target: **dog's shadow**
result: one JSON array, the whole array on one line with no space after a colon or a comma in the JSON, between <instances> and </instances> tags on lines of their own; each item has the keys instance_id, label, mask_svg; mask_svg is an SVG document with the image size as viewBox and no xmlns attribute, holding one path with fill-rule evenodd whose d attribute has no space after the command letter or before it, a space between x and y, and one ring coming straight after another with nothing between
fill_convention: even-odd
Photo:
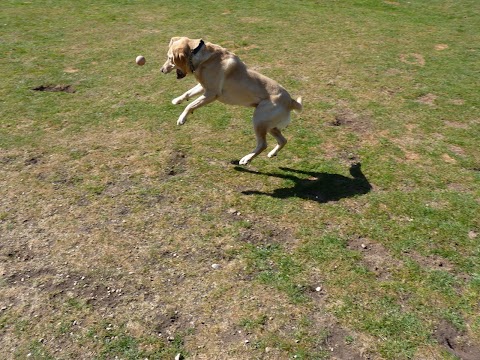
<instances>
[{"instance_id":1,"label":"dog's shadow","mask_svg":"<svg viewBox=\"0 0 480 360\"><path fill-rule=\"evenodd\" d=\"M245 172L257 175L270 176L290 180L294 182L294 186L276 189L270 193L253 190L242 191L243 194L250 195L265 195L277 198L284 199L294 197L311 200L321 203L325 203L368 193L373 188L361 170L361 163L352 164L349 170L352 178L337 174L332 174L321 172L313 172L280 167L283 173L266 173L249 170L238 165L234 169L241 172ZM295 174L307 175L308 178L296 176Z\"/></svg>"}]
</instances>

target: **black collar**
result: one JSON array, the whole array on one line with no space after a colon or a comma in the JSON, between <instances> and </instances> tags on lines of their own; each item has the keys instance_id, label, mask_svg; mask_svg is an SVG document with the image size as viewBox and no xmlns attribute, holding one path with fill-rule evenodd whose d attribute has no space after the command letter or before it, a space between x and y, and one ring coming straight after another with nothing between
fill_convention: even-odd
<instances>
[{"instance_id":1,"label":"black collar","mask_svg":"<svg viewBox=\"0 0 480 360\"><path fill-rule=\"evenodd\" d=\"M204 45L205 44L203 40L200 40L200 42L198 46L192 51L189 57L189 64L191 72L193 73L195 72L195 68L194 68L192 60L193 56L197 54L201 49Z\"/></svg>"}]
</instances>

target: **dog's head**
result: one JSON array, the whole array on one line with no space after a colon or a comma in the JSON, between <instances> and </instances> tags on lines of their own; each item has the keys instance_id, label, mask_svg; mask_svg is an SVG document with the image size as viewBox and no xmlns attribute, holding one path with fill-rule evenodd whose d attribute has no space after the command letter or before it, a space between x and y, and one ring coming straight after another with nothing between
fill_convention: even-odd
<instances>
[{"instance_id":1,"label":"dog's head","mask_svg":"<svg viewBox=\"0 0 480 360\"><path fill-rule=\"evenodd\" d=\"M168 74L174 69L176 69L177 79L181 79L185 77L190 71L191 73L190 67L189 60L192 53L192 49L195 49L195 43L199 41L192 40L186 37L173 37L170 41L168 50L167 55L167 59L161 69L162 73Z\"/></svg>"}]
</instances>

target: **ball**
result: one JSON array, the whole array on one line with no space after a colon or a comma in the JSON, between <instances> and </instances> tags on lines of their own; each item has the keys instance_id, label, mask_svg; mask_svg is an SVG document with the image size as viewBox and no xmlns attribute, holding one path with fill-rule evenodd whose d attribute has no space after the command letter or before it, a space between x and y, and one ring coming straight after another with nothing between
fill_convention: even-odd
<instances>
[{"instance_id":1,"label":"ball","mask_svg":"<svg viewBox=\"0 0 480 360\"><path fill-rule=\"evenodd\" d=\"M137 65L143 66L146 62L146 60L144 56L140 55L136 57L136 61Z\"/></svg>"}]
</instances>

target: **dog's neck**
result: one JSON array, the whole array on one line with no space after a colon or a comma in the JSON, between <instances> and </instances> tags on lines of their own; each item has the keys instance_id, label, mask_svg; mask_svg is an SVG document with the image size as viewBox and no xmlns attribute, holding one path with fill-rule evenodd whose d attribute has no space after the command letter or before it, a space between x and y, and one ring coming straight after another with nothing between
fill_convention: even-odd
<instances>
[{"instance_id":1,"label":"dog's neck","mask_svg":"<svg viewBox=\"0 0 480 360\"><path fill-rule=\"evenodd\" d=\"M204 45L205 44L203 40L200 40L200 42L198 46L191 52L188 60L189 62L189 66L192 73L196 72L195 71L195 68L193 64L193 56L197 54L202 48Z\"/></svg>"}]
</instances>

